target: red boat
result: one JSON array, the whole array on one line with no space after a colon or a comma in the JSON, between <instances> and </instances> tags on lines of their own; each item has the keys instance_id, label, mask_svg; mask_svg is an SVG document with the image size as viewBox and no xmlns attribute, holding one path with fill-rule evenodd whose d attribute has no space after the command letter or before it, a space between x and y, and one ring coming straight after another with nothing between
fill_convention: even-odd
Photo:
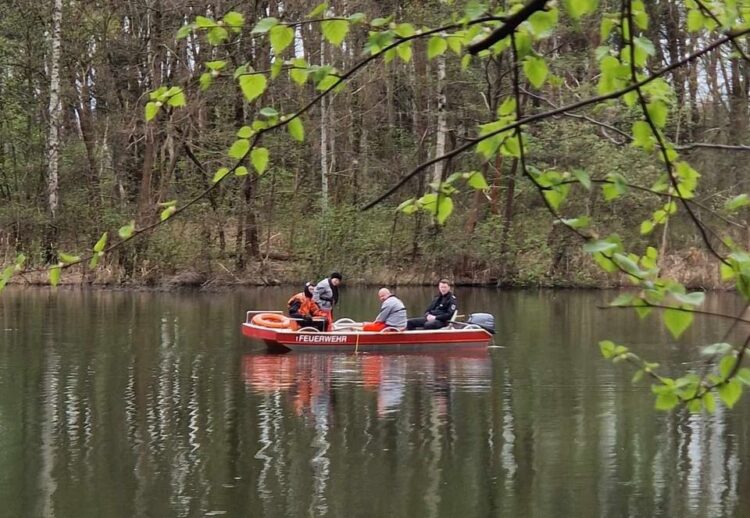
<instances>
[{"instance_id":1,"label":"red boat","mask_svg":"<svg viewBox=\"0 0 750 518\"><path fill-rule=\"evenodd\" d=\"M269 349L281 351L300 351L304 350L325 351L373 351L411 349L415 348L437 350L475 348L486 347L492 339L492 334L479 325L468 323L454 322L447 327L435 330L413 330L409 331L387 328L378 332L361 330L362 324L348 319L340 319L333 324L333 330L322 332L312 327L305 327L298 329L279 311L248 311L246 320L242 325L242 333L247 337L265 342Z\"/></svg>"}]
</instances>

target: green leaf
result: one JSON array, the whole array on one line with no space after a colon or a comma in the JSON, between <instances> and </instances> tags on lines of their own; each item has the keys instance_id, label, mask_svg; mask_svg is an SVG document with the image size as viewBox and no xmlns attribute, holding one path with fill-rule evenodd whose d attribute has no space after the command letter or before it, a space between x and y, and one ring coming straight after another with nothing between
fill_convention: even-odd
<instances>
[{"instance_id":1,"label":"green leaf","mask_svg":"<svg viewBox=\"0 0 750 518\"><path fill-rule=\"evenodd\" d=\"M640 147L647 151L653 149L652 133L650 125L644 121L636 121L632 126L632 131L634 140L633 145Z\"/></svg>"},{"instance_id":2,"label":"green leaf","mask_svg":"<svg viewBox=\"0 0 750 518\"><path fill-rule=\"evenodd\" d=\"M239 138L249 139L255 132L254 131L251 127L247 126L244 126L237 132L236 136Z\"/></svg>"},{"instance_id":3,"label":"green leaf","mask_svg":"<svg viewBox=\"0 0 750 518\"><path fill-rule=\"evenodd\" d=\"M230 11L224 15L223 20L227 26L238 28L244 26L244 17L241 13L234 11Z\"/></svg>"},{"instance_id":4,"label":"green leaf","mask_svg":"<svg viewBox=\"0 0 750 518\"><path fill-rule=\"evenodd\" d=\"M727 379L729 376L737 361L737 358L732 354L728 354L722 358L719 364L719 373L722 379Z\"/></svg>"},{"instance_id":5,"label":"green leaf","mask_svg":"<svg viewBox=\"0 0 750 518\"><path fill-rule=\"evenodd\" d=\"M481 172L477 171L472 172L468 173L467 184L471 187L476 190L485 190L489 188L488 184Z\"/></svg>"},{"instance_id":6,"label":"green leaf","mask_svg":"<svg viewBox=\"0 0 750 518\"><path fill-rule=\"evenodd\" d=\"M278 55L286 49L294 40L295 35L293 29L284 25L276 25L269 30L269 39L274 53Z\"/></svg>"},{"instance_id":7,"label":"green leaf","mask_svg":"<svg viewBox=\"0 0 750 518\"><path fill-rule=\"evenodd\" d=\"M417 33L414 28L411 24L407 23L399 23L394 29L395 33L402 38L408 38L413 36Z\"/></svg>"},{"instance_id":8,"label":"green leaf","mask_svg":"<svg viewBox=\"0 0 750 518\"><path fill-rule=\"evenodd\" d=\"M410 198L401 203L396 209L396 211L400 211L406 214L412 214L420 209L419 208L416 202L415 198Z\"/></svg>"},{"instance_id":9,"label":"green leaf","mask_svg":"<svg viewBox=\"0 0 750 518\"><path fill-rule=\"evenodd\" d=\"M212 183L217 183L220 181L229 174L229 169L225 167L222 167L217 170L212 179Z\"/></svg>"},{"instance_id":10,"label":"green leaf","mask_svg":"<svg viewBox=\"0 0 750 518\"><path fill-rule=\"evenodd\" d=\"M585 189L590 191L592 187L592 184L588 173L584 170L580 169L573 170L573 174L579 182Z\"/></svg>"},{"instance_id":11,"label":"green leaf","mask_svg":"<svg viewBox=\"0 0 750 518\"><path fill-rule=\"evenodd\" d=\"M611 359L614 354L615 349L616 345L611 341L609 340L599 341L599 345L602 356L606 359Z\"/></svg>"},{"instance_id":12,"label":"green leaf","mask_svg":"<svg viewBox=\"0 0 750 518\"><path fill-rule=\"evenodd\" d=\"M201 74L199 79L200 89L203 91L207 90L211 85L213 81L213 78L211 73L205 73Z\"/></svg>"},{"instance_id":13,"label":"green leaf","mask_svg":"<svg viewBox=\"0 0 750 518\"><path fill-rule=\"evenodd\" d=\"M80 262L80 256L68 254L59 251L58 256L60 260L61 261L66 264L70 264Z\"/></svg>"},{"instance_id":14,"label":"green leaf","mask_svg":"<svg viewBox=\"0 0 750 518\"><path fill-rule=\"evenodd\" d=\"M275 26L279 23L277 19L272 17L268 17L263 19L258 22L252 30L251 33L264 33L268 32L271 28Z\"/></svg>"},{"instance_id":15,"label":"green leaf","mask_svg":"<svg viewBox=\"0 0 750 518\"><path fill-rule=\"evenodd\" d=\"M163 221L167 220L167 219L173 215L176 210L176 206L168 206L170 207L166 207L161 213L160 216L160 220Z\"/></svg>"},{"instance_id":16,"label":"green leaf","mask_svg":"<svg viewBox=\"0 0 750 518\"><path fill-rule=\"evenodd\" d=\"M448 45L447 41L443 38L439 36L434 36L429 39L427 51L427 55L430 60L437 56L442 55L447 49Z\"/></svg>"},{"instance_id":17,"label":"green leaf","mask_svg":"<svg viewBox=\"0 0 750 518\"><path fill-rule=\"evenodd\" d=\"M636 277L643 277L643 273L638 266L632 259L625 255L621 253L614 253L613 258L614 262L623 270L628 273Z\"/></svg>"},{"instance_id":18,"label":"green leaf","mask_svg":"<svg viewBox=\"0 0 750 518\"><path fill-rule=\"evenodd\" d=\"M299 142L303 142L305 135L304 127L300 117L295 117L294 119L290 120L287 126L289 133L293 139Z\"/></svg>"},{"instance_id":19,"label":"green leaf","mask_svg":"<svg viewBox=\"0 0 750 518\"><path fill-rule=\"evenodd\" d=\"M715 410L715 399L713 395L709 391L703 395L701 399L705 409L710 413L713 413Z\"/></svg>"},{"instance_id":20,"label":"green leaf","mask_svg":"<svg viewBox=\"0 0 750 518\"><path fill-rule=\"evenodd\" d=\"M651 233L655 227L653 221L649 220L645 220L641 223L640 228L640 234L643 235L647 235Z\"/></svg>"},{"instance_id":21,"label":"green leaf","mask_svg":"<svg viewBox=\"0 0 750 518\"><path fill-rule=\"evenodd\" d=\"M224 60L217 60L213 61L210 61L205 63L206 68L207 68L212 71L219 71L225 68L227 62Z\"/></svg>"},{"instance_id":22,"label":"green leaf","mask_svg":"<svg viewBox=\"0 0 750 518\"><path fill-rule=\"evenodd\" d=\"M724 206L726 210L732 212L736 211L740 208L750 205L750 198L747 194L743 193L734 197L726 202Z\"/></svg>"},{"instance_id":23,"label":"green leaf","mask_svg":"<svg viewBox=\"0 0 750 518\"><path fill-rule=\"evenodd\" d=\"M228 152L229 157L238 160L244 158L250 148L250 141L246 139L238 139L233 143Z\"/></svg>"},{"instance_id":24,"label":"green leaf","mask_svg":"<svg viewBox=\"0 0 750 518\"><path fill-rule=\"evenodd\" d=\"M572 19L577 19L596 10L598 4L598 0L564 0L565 7Z\"/></svg>"},{"instance_id":25,"label":"green leaf","mask_svg":"<svg viewBox=\"0 0 750 518\"><path fill-rule=\"evenodd\" d=\"M722 401L728 408L732 408L739 399L742 394L743 389L742 384L739 380L733 378L732 380L719 386L717 390Z\"/></svg>"},{"instance_id":26,"label":"green leaf","mask_svg":"<svg viewBox=\"0 0 750 518\"><path fill-rule=\"evenodd\" d=\"M632 305L635 295L631 293L622 293L615 298L609 305L614 307L623 306L627 306Z\"/></svg>"},{"instance_id":27,"label":"green leaf","mask_svg":"<svg viewBox=\"0 0 750 518\"><path fill-rule=\"evenodd\" d=\"M695 307L696 306L702 305L705 299L705 292L695 292L686 294L675 292L671 293L671 295L674 299L682 304L690 305Z\"/></svg>"},{"instance_id":28,"label":"green leaf","mask_svg":"<svg viewBox=\"0 0 750 518\"><path fill-rule=\"evenodd\" d=\"M240 76L239 83L245 99L249 102L262 95L266 88L267 82L266 77L261 74L250 74L246 75Z\"/></svg>"},{"instance_id":29,"label":"green leaf","mask_svg":"<svg viewBox=\"0 0 750 518\"><path fill-rule=\"evenodd\" d=\"M150 121L155 118L159 111L161 103L153 102L148 102L145 107L145 120Z\"/></svg>"},{"instance_id":30,"label":"green leaf","mask_svg":"<svg viewBox=\"0 0 750 518\"><path fill-rule=\"evenodd\" d=\"M105 232L96 243L93 248L93 251L98 252L99 252L103 251L106 246L108 236L108 232Z\"/></svg>"},{"instance_id":31,"label":"green leaf","mask_svg":"<svg viewBox=\"0 0 750 518\"><path fill-rule=\"evenodd\" d=\"M266 117L272 118L273 117L277 117L279 113L278 112L275 108L271 107L264 107L258 112L262 115Z\"/></svg>"},{"instance_id":32,"label":"green leaf","mask_svg":"<svg viewBox=\"0 0 750 518\"><path fill-rule=\"evenodd\" d=\"M523 70L530 83L536 88L540 88L543 84L548 74L548 70L546 62L543 57L529 56L523 61Z\"/></svg>"},{"instance_id":33,"label":"green leaf","mask_svg":"<svg viewBox=\"0 0 750 518\"><path fill-rule=\"evenodd\" d=\"M583 248L585 252L590 253L607 252L616 250L619 244L608 241L602 240L598 240L596 241L590 241L585 244Z\"/></svg>"},{"instance_id":34,"label":"green leaf","mask_svg":"<svg viewBox=\"0 0 750 518\"><path fill-rule=\"evenodd\" d=\"M186 105L186 98L183 92L179 90L179 92L171 96L168 101L168 105L175 107L182 107Z\"/></svg>"},{"instance_id":35,"label":"green leaf","mask_svg":"<svg viewBox=\"0 0 750 518\"><path fill-rule=\"evenodd\" d=\"M720 266L720 277L722 281L729 281L735 279L735 271L731 266L721 263Z\"/></svg>"},{"instance_id":36,"label":"green leaf","mask_svg":"<svg viewBox=\"0 0 750 518\"><path fill-rule=\"evenodd\" d=\"M319 91L326 91L332 88L339 83L339 78L334 75L327 75L317 84L316 89Z\"/></svg>"},{"instance_id":37,"label":"green leaf","mask_svg":"<svg viewBox=\"0 0 750 518\"><path fill-rule=\"evenodd\" d=\"M207 37L208 42L213 45L219 45L230 36L227 30L222 27L215 27L208 30Z\"/></svg>"},{"instance_id":38,"label":"green leaf","mask_svg":"<svg viewBox=\"0 0 750 518\"><path fill-rule=\"evenodd\" d=\"M262 175L265 171L267 167L269 159L269 153L268 149L260 147L261 148L256 148L251 151L251 162L253 166L259 175Z\"/></svg>"},{"instance_id":39,"label":"green leaf","mask_svg":"<svg viewBox=\"0 0 750 518\"><path fill-rule=\"evenodd\" d=\"M659 128L663 128L666 124L669 110L667 105L661 101L653 101L647 104L647 111L651 119L655 125Z\"/></svg>"},{"instance_id":40,"label":"green leaf","mask_svg":"<svg viewBox=\"0 0 750 518\"><path fill-rule=\"evenodd\" d=\"M412 55L412 49L411 42L407 42L399 45L395 48L399 57L402 61L406 63L410 62Z\"/></svg>"},{"instance_id":41,"label":"green leaf","mask_svg":"<svg viewBox=\"0 0 750 518\"><path fill-rule=\"evenodd\" d=\"M178 40L183 39L190 35L191 34L193 29L193 25L192 24L188 24L183 26L177 31L176 38Z\"/></svg>"},{"instance_id":42,"label":"green leaf","mask_svg":"<svg viewBox=\"0 0 750 518\"><path fill-rule=\"evenodd\" d=\"M447 219L453 211L454 206L452 198L445 196L440 196L438 204L438 208L436 216L437 222L442 225Z\"/></svg>"},{"instance_id":43,"label":"green leaf","mask_svg":"<svg viewBox=\"0 0 750 518\"><path fill-rule=\"evenodd\" d=\"M98 253L93 254L90 260L89 265L89 269L95 269L98 264L101 258L104 254L102 252L98 252Z\"/></svg>"},{"instance_id":44,"label":"green leaf","mask_svg":"<svg viewBox=\"0 0 750 518\"><path fill-rule=\"evenodd\" d=\"M238 177L243 176L245 176L249 174L247 168L244 166L238 166L235 170L234 174Z\"/></svg>"},{"instance_id":45,"label":"green leaf","mask_svg":"<svg viewBox=\"0 0 750 518\"><path fill-rule=\"evenodd\" d=\"M118 231L118 235L123 239L127 239L131 237L135 230L135 221L131 219L131 222L126 225L122 226Z\"/></svg>"},{"instance_id":46,"label":"green leaf","mask_svg":"<svg viewBox=\"0 0 750 518\"><path fill-rule=\"evenodd\" d=\"M712 356L720 354L724 355L728 353L733 349L731 344L724 342L719 342L721 343L716 343L706 346L701 349L701 354L707 356Z\"/></svg>"},{"instance_id":47,"label":"green leaf","mask_svg":"<svg viewBox=\"0 0 750 518\"><path fill-rule=\"evenodd\" d=\"M197 27L202 28L208 28L215 27L217 23L213 20L209 18L207 18L203 16L197 16L195 22Z\"/></svg>"},{"instance_id":48,"label":"green leaf","mask_svg":"<svg viewBox=\"0 0 750 518\"><path fill-rule=\"evenodd\" d=\"M639 370L635 372L631 380L631 383L636 383L642 380L642 379L644 375L644 371L640 368Z\"/></svg>"},{"instance_id":49,"label":"green leaf","mask_svg":"<svg viewBox=\"0 0 750 518\"><path fill-rule=\"evenodd\" d=\"M670 410L674 408L679 402L677 395L673 393L662 393L657 396L655 404L655 408L658 410Z\"/></svg>"},{"instance_id":50,"label":"green leaf","mask_svg":"<svg viewBox=\"0 0 750 518\"><path fill-rule=\"evenodd\" d=\"M533 33L536 38L541 38L550 35L552 31L558 22L558 9L552 8L548 10L536 12L529 17L528 21L532 28Z\"/></svg>"},{"instance_id":51,"label":"green leaf","mask_svg":"<svg viewBox=\"0 0 750 518\"><path fill-rule=\"evenodd\" d=\"M750 368L740 368L736 376L737 379L741 382L746 385L750 385Z\"/></svg>"},{"instance_id":52,"label":"green leaf","mask_svg":"<svg viewBox=\"0 0 750 518\"><path fill-rule=\"evenodd\" d=\"M292 67L289 71L289 75L292 80L293 81L300 86L305 84L308 78L309 74L309 66L307 62L302 58L295 58L292 62Z\"/></svg>"},{"instance_id":53,"label":"green leaf","mask_svg":"<svg viewBox=\"0 0 750 518\"><path fill-rule=\"evenodd\" d=\"M323 2L319 4L312 10L312 11L308 13L306 17L309 18L314 18L324 13L328 8L328 4L327 2Z\"/></svg>"},{"instance_id":54,"label":"green leaf","mask_svg":"<svg viewBox=\"0 0 750 518\"><path fill-rule=\"evenodd\" d=\"M687 24L687 28L689 32L698 32L703 29L705 19L701 12L697 9L692 9L688 11Z\"/></svg>"},{"instance_id":55,"label":"green leaf","mask_svg":"<svg viewBox=\"0 0 750 518\"><path fill-rule=\"evenodd\" d=\"M321 28L324 38L334 45L340 45L345 38L349 30L350 23L346 20L328 20L321 22Z\"/></svg>"},{"instance_id":56,"label":"green leaf","mask_svg":"<svg viewBox=\"0 0 750 518\"><path fill-rule=\"evenodd\" d=\"M618 174L608 174L608 179L611 183L604 184L602 187L603 194L606 201L610 201L617 198L626 192L627 186L624 179Z\"/></svg>"},{"instance_id":57,"label":"green leaf","mask_svg":"<svg viewBox=\"0 0 750 518\"><path fill-rule=\"evenodd\" d=\"M58 284L60 279L61 271L60 267L58 266L53 266L49 271L49 276L50 284L55 288Z\"/></svg>"},{"instance_id":58,"label":"green leaf","mask_svg":"<svg viewBox=\"0 0 750 518\"><path fill-rule=\"evenodd\" d=\"M663 320L667 328L675 339L679 338L690 326L693 320L693 313L689 311L674 309L668 309L664 311Z\"/></svg>"},{"instance_id":59,"label":"green leaf","mask_svg":"<svg viewBox=\"0 0 750 518\"><path fill-rule=\"evenodd\" d=\"M703 407L703 403L701 399L693 399L688 402L687 406L688 410L692 413L697 413L702 411Z\"/></svg>"},{"instance_id":60,"label":"green leaf","mask_svg":"<svg viewBox=\"0 0 750 518\"><path fill-rule=\"evenodd\" d=\"M4 269L2 274L0 277L0 293L3 290L7 283L13 275L15 271L15 266L9 266Z\"/></svg>"}]
</instances>

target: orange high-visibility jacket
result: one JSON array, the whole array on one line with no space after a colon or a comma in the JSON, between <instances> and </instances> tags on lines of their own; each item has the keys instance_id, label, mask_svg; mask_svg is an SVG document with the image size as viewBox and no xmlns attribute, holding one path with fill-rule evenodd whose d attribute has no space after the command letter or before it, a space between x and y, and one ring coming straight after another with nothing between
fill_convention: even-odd
<instances>
[{"instance_id":1,"label":"orange high-visibility jacket","mask_svg":"<svg viewBox=\"0 0 750 518\"><path fill-rule=\"evenodd\" d=\"M319 307L312 298L306 297L304 292L300 292L291 297L288 302L290 313L294 312L306 317L317 317L326 316L326 314L321 311ZM293 312L293 307L300 306L297 310Z\"/></svg>"}]
</instances>

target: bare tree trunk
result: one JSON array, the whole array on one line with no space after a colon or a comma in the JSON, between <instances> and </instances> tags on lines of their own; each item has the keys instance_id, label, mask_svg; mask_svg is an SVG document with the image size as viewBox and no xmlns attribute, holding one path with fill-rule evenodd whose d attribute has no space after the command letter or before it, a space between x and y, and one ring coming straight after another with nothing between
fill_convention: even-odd
<instances>
[{"instance_id":1,"label":"bare tree trunk","mask_svg":"<svg viewBox=\"0 0 750 518\"><path fill-rule=\"evenodd\" d=\"M63 5L62 0L55 0L53 6L51 40L49 110L49 129L47 143L47 183L48 205L51 221L46 241L47 261L55 261L57 243L57 231L56 222L59 201L58 197L59 179L59 133L62 110L60 96L60 78L61 30Z\"/></svg>"}]
</instances>

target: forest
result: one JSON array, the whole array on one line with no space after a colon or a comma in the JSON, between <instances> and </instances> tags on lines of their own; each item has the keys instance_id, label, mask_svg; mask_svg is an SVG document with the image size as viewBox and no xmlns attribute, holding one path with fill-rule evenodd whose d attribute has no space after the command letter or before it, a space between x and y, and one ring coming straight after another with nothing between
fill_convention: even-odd
<instances>
[{"instance_id":1,"label":"forest","mask_svg":"<svg viewBox=\"0 0 750 518\"><path fill-rule=\"evenodd\" d=\"M144 285L166 283L199 285L298 281L338 269L353 283L417 284L448 275L459 283L506 286L602 287L628 283L628 274L610 276L591 260L609 245L591 246L593 238L612 236L655 260L661 270L692 287L724 287L714 251L728 241L741 246L747 242L746 173L750 65L745 17L750 6L740 1L636 1L488 2L335 0L320 5L299 1L50 0L41 2L9 0L0 5L0 260L4 282L59 282ZM664 157L653 149L667 147L684 191L667 189ZM648 77L648 122L632 88L632 78ZM494 29L516 23L511 36L477 49ZM522 132L498 133L499 127L525 118Z\"/></svg>"}]
</instances>

